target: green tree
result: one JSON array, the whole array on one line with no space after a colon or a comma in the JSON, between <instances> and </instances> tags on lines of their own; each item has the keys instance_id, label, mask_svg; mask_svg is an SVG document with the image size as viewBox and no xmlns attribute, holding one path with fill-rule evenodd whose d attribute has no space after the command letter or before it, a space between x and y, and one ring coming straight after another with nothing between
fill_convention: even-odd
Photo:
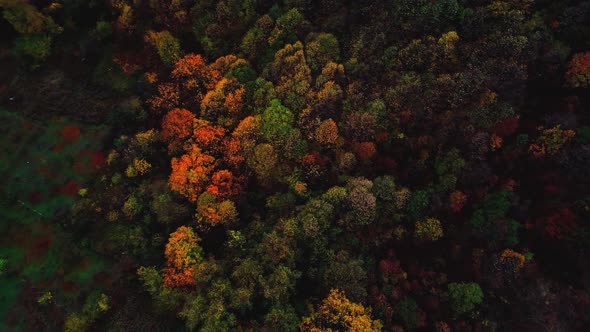
<instances>
[{"instance_id":1,"label":"green tree","mask_svg":"<svg viewBox=\"0 0 590 332\"><path fill-rule=\"evenodd\" d=\"M170 32L166 31L156 32L151 31L146 34L146 41L150 44L155 48L163 63L169 66L173 66L183 55L183 53L181 49L179 40L174 37Z\"/></svg>"},{"instance_id":2,"label":"green tree","mask_svg":"<svg viewBox=\"0 0 590 332\"><path fill-rule=\"evenodd\" d=\"M49 56L52 42L52 37L59 34L64 30L60 26L56 24L52 18L43 14L34 6L23 0L0 0L0 8L3 9L2 14L5 20L8 21L19 34L15 41L14 53L26 63L33 68L37 67Z\"/></svg>"},{"instance_id":3,"label":"green tree","mask_svg":"<svg viewBox=\"0 0 590 332\"><path fill-rule=\"evenodd\" d=\"M296 280L300 277L300 273L291 269L288 267L280 264L269 276L259 281L262 287L263 296L270 301L281 303L287 302L290 294L294 291Z\"/></svg>"},{"instance_id":4,"label":"green tree","mask_svg":"<svg viewBox=\"0 0 590 332\"><path fill-rule=\"evenodd\" d=\"M518 229L521 227L519 223L507 217L508 210L512 204L513 192L506 190L487 195L482 202L478 204L470 220L471 225L476 233L486 238L494 245L506 245L511 246L518 243Z\"/></svg>"},{"instance_id":5,"label":"green tree","mask_svg":"<svg viewBox=\"0 0 590 332\"><path fill-rule=\"evenodd\" d=\"M415 220L423 216L424 213L429 205L430 201L431 192L428 190L419 190L412 193L411 194L409 199L407 203L407 207L408 215Z\"/></svg>"},{"instance_id":6,"label":"green tree","mask_svg":"<svg viewBox=\"0 0 590 332\"><path fill-rule=\"evenodd\" d=\"M371 190L377 199L388 203L392 203L395 198L395 192L396 188L395 181L394 177L390 175L381 176L376 178L373 182L373 186Z\"/></svg>"},{"instance_id":7,"label":"green tree","mask_svg":"<svg viewBox=\"0 0 590 332\"><path fill-rule=\"evenodd\" d=\"M305 49L307 62L312 70L316 72L323 68L328 62L340 62L340 50L339 43L336 37L329 33L311 33L307 36Z\"/></svg>"},{"instance_id":8,"label":"green tree","mask_svg":"<svg viewBox=\"0 0 590 332\"><path fill-rule=\"evenodd\" d=\"M366 288L367 280L367 274L363 267L363 260L356 258L355 260L347 251L340 251L330 262L324 274L324 284L329 288L335 287L345 292L348 298L352 301L361 303L365 301L368 293Z\"/></svg>"},{"instance_id":9,"label":"green tree","mask_svg":"<svg viewBox=\"0 0 590 332\"><path fill-rule=\"evenodd\" d=\"M455 189L457 180L457 176L461 170L465 167L465 161L461 157L458 149L452 149L442 157L440 156L436 159L435 164L435 170L438 177L438 182L436 188L439 191L443 192L447 192L451 191Z\"/></svg>"},{"instance_id":10,"label":"green tree","mask_svg":"<svg viewBox=\"0 0 590 332\"><path fill-rule=\"evenodd\" d=\"M263 330L268 332L273 331L277 331L294 332L299 331L298 326L299 318L293 307L289 305L282 305L274 305L266 315L264 321Z\"/></svg>"},{"instance_id":11,"label":"green tree","mask_svg":"<svg viewBox=\"0 0 590 332\"><path fill-rule=\"evenodd\" d=\"M262 120L261 131L266 140L274 144L279 143L284 143L293 131L293 126L294 117L290 109L282 105L278 99L274 99L270 102L270 106L265 109L262 115Z\"/></svg>"},{"instance_id":12,"label":"green tree","mask_svg":"<svg viewBox=\"0 0 590 332\"><path fill-rule=\"evenodd\" d=\"M35 68L38 64L49 56L51 47L52 40L51 36L42 34L27 34L21 36L16 39L14 51L17 56L22 57L29 57L33 60L33 65Z\"/></svg>"},{"instance_id":13,"label":"green tree","mask_svg":"<svg viewBox=\"0 0 590 332\"><path fill-rule=\"evenodd\" d=\"M482 303L484 296L482 291L480 287L477 283L450 283L448 286L449 298L453 309L457 314L461 314L468 313L474 310L476 306Z\"/></svg>"},{"instance_id":14,"label":"green tree","mask_svg":"<svg viewBox=\"0 0 590 332\"><path fill-rule=\"evenodd\" d=\"M414 299L407 297L401 300L396 304L394 306L393 311L395 316L402 321L405 327L409 329L413 329L417 326L418 316L418 306Z\"/></svg>"},{"instance_id":15,"label":"green tree","mask_svg":"<svg viewBox=\"0 0 590 332\"><path fill-rule=\"evenodd\" d=\"M268 44L282 44L288 42L292 42L296 38L294 35L296 28L303 22L304 18L302 14L295 8L294 8L279 17L276 22L275 26L270 35L268 39Z\"/></svg>"}]
</instances>

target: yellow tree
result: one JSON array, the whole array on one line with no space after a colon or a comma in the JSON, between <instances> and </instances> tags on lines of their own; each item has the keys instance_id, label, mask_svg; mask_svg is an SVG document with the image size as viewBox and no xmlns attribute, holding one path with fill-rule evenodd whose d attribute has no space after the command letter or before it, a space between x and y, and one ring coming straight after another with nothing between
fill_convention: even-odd
<instances>
[{"instance_id":1,"label":"yellow tree","mask_svg":"<svg viewBox=\"0 0 590 332\"><path fill-rule=\"evenodd\" d=\"M311 71L306 61L302 42L296 42L296 43L287 45L276 53L268 74L270 80L276 84L276 91L278 95L287 107L297 112L304 108L307 94L310 89L311 81Z\"/></svg>"},{"instance_id":2,"label":"yellow tree","mask_svg":"<svg viewBox=\"0 0 590 332\"><path fill-rule=\"evenodd\" d=\"M345 295L343 291L332 289L328 297L324 299L322 303L316 311L312 311L311 316L304 318L300 326L301 331L307 332L332 331L367 332L372 332L381 331L382 325L380 321L371 319L371 310L363 306L363 305L351 302Z\"/></svg>"}]
</instances>

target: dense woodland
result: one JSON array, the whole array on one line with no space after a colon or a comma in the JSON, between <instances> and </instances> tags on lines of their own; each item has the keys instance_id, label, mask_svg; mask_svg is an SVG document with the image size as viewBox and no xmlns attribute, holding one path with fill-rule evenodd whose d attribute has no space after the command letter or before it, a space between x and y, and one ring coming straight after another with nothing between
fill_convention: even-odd
<instances>
[{"instance_id":1,"label":"dense woodland","mask_svg":"<svg viewBox=\"0 0 590 332\"><path fill-rule=\"evenodd\" d=\"M0 131L2 189L0 199L0 331L28 331L587 331L590 325L590 1L576 0L79 0L0 0Z\"/></svg>"}]
</instances>

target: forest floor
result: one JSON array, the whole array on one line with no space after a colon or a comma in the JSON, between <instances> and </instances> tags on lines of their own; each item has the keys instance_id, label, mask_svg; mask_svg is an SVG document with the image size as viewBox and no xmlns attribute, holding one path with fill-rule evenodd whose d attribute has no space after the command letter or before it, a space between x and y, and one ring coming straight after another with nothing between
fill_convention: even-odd
<instances>
[{"instance_id":1,"label":"forest floor","mask_svg":"<svg viewBox=\"0 0 590 332\"><path fill-rule=\"evenodd\" d=\"M67 212L78 196L84 194L84 188L104 162L104 155L101 150L103 138L107 131L104 127L78 124L63 117L54 117L42 123L28 120L16 113L1 109L0 114L0 129L4 134L0 136L0 152L3 156L0 166L0 177L3 183L0 199L1 232L5 235L0 243L0 258L7 260L8 270L18 272L0 275L0 330L17 330L23 316L14 314L44 295L39 289L51 289L53 300L60 301L59 297L77 296L79 290L95 286L95 278L103 269L106 260L93 253L80 250L73 250L72 239L67 238L58 220ZM28 281L24 282L23 275Z\"/></svg>"}]
</instances>

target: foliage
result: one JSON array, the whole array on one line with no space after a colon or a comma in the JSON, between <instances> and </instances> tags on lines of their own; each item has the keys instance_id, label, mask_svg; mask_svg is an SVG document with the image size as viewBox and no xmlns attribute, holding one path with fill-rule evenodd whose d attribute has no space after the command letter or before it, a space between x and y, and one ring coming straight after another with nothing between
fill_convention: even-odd
<instances>
[{"instance_id":1,"label":"foliage","mask_svg":"<svg viewBox=\"0 0 590 332\"><path fill-rule=\"evenodd\" d=\"M340 60L340 50L338 41L334 35L327 33L323 33L315 34L313 33L307 36L306 51L307 62L312 70L316 71L320 69L330 61L337 62Z\"/></svg>"},{"instance_id":2,"label":"foliage","mask_svg":"<svg viewBox=\"0 0 590 332\"><path fill-rule=\"evenodd\" d=\"M165 287L179 287L195 285L199 281L195 279L197 266L202 258L202 250L198 244L200 239L190 227L181 226L176 231L171 234L165 249L165 254L167 261L167 267L163 270Z\"/></svg>"},{"instance_id":3,"label":"foliage","mask_svg":"<svg viewBox=\"0 0 590 332\"><path fill-rule=\"evenodd\" d=\"M264 110L262 115L261 132L268 142L285 142L287 138L293 131L292 124L294 120L294 117L290 109L282 105L278 99L275 99L270 102L270 106Z\"/></svg>"},{"instance_id":4,"label":"foliage","mask_svg":"<svg viewBox=\"0 0 590 332\"><path fill-rule=\"evenodd\" d=\"M371 319L371 312L359 304L350 301L341 290L332 289L327 297L323 301L316 311L312 312L312 316L304 318L300 326L301 331L310 331L331 329L335 329L345 331L381 331L382 325L380 321Z\"/></svg>"},{"instance_id":5,"label":"foliage","mask_svg":"<svg viewBox=\"0 0 590 332\"><path fill-rule=\"evenodd\" d=\"M196 201L197 197L205 190L211 174L214 168L215 158L202 152L196 145L192 145L188 153L178 158L173 158L171 162L172 172L169 180L170 188L184 196L192 202Z\"/></svg>"},{"instance_id":6,"label":"foliage","mask_svg":"<svg viewBox=\"0 0 590 332\"><path fill-rule=\"evenodd\" d=\"M419 219L423 214L428 206L430 199L430 192L426 190L421 190L415 192L411 194L407 202L407 208L409 216L415 219Z\"/></svg>"},{"instance_id":7,"label":"foliage","mask_svg":"<svg viewBox=\"0 0 590 332\"><path fill-rule=\"evenodd\" d=\"M15 45L15 53L19 56L27 56L32 58L36 62L40 62L44 60L48 57L50 53L51 43L51 37L47 35L39 34L33 34L31 35L25 35L16 40Z\"/></svg>"},{"instance_id":8,"label":"foliage","mask_svg":"<svg viewBox=\"0 0 590 332\"><path fill-rule=\"evenodd\" d=\"M147 43L151 44L156 49L159 56L163 63L170 66L174 64L181 58L182 54L179 41L175 38L167 31L155 32L151 31L147 33L145 38Z\"/></svg>"},{"instance_id":9,"label":"foliage","mask_svg":"<svg viewBox=\"0 0 590 332\"><path fill-rule=\"evenodd\" d=\"M476 306L482 303L484 296L482 291L480 287L477 283L449 283L448 288L449 296L453 310L458 314L468 313L474 310Z\"/></svg>"},{"instance_id":10,"label":"foliage","mask_svg":"<svg viewBox=\"0 0 590 332\"><path fill-rule=\"evenodd\" d=\"M590 1L462 1L452 0L340 1L176 0L46 1L0 0L3 42L0 51L0 141L2 186L0 216L0 330L243 331L283 331L522 330L533 324L557 331L581 331L590 325L589 295L577 286L585 284L584 253L589 242L590 197L588 99Z\"/></svg>"},{"instance_id":11,"label":"foliage","mask_svg":"<svg viewBox=\"0 0 590 332\"><path fill-rule=\"evenodd\" d=\"M568 142L575 136L575 131L571 130L562 130L559 125L555 126L555 127L547 129L543 129L542 133L533 144L530 145L529 150L535 157L538 157L546 155L554 155Z\"/></svg>"},{"instance_id":12,"label":"foliage","mask_svg":"<svg viewBox=\"0 0 590 332\"><path fill-rule=\"evenodd\" d=\"M428 218L421 221L416 222L415 229L415 236L417 239L435 241L439 239L443 236L443 231L442 226L440 221L434 218Z\"/></svg>"},{"instance_id":13,"label":"foliage","mask_svg":"<svg viewBox=\"0 0 590 332\"><path fill-rule=\"evenodd\" d=\"M590 86L590 52L586 52L584 53L579 53L575 54L568 65L568 68L566 72L566 81L568 85L575 88L578 87L586 87Z\"/></svg>"},{"instance_id":14,"label":"foliage","mask_svg":"<svg viewBox=\"0 0 590 332\"><path fill-rule=\"evenodd\" d=\"M418 318L418 307L415 301L411 298L404 298L395 305L393 309L395 314L403 323L408 329L412 329L416 327L417 322Z\"/></svg>"}]
</instances>

